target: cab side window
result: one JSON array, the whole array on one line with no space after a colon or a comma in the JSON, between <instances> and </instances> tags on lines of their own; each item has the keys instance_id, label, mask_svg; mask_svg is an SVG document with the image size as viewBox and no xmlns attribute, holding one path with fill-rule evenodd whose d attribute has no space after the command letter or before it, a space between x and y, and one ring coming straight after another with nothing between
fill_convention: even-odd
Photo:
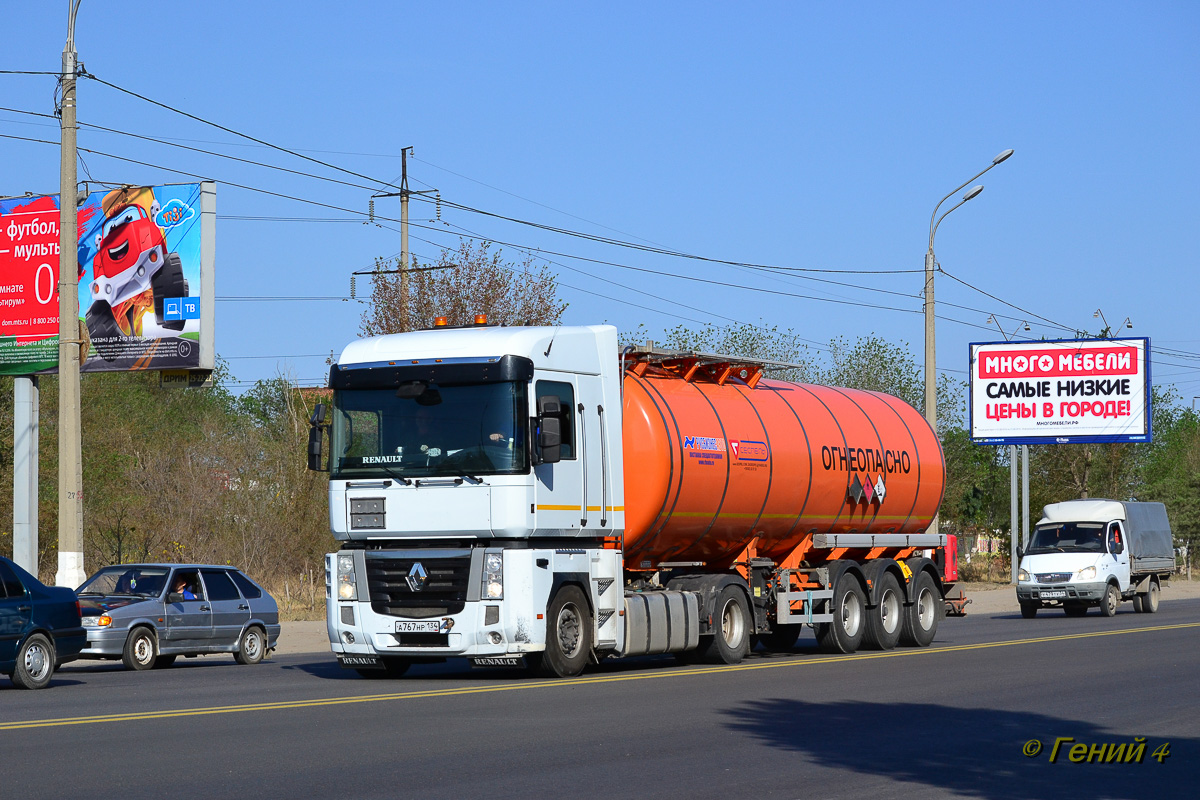
<instances>
[{"instance_id":1,"label":"cab side window","mask_svg":"<svg viewBox=\"0 0 1200 800\"><path fill-rule=\"evenodd\" d=\"M1120 525L1116 523L1112 523L1109 527L1107 535L1107 541L1108 551L1114 555L1121 554L1124 550L1124 536Z\"/></svg>"},{"instance_id":2,"label":"cab side window","mask_svg":"<svg viewBox=\"0 0 1200 800\"><path fill-rule=\"evenodd\" d=\"M575 439L575 422L577 414L572 383L565 382L541 380L536 382L535 393L536 397L552 396L559 399L562 410L562 437L561 460L572 460L576 458Z\"/></svg>"}]
</instances>

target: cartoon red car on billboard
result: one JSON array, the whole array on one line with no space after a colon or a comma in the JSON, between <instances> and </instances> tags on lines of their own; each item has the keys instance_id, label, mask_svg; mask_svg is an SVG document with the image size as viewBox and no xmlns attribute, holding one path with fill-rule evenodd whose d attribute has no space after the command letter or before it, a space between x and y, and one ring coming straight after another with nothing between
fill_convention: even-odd
<instances>
[{"instance_id":1,"label":"cartoon red car on billboard","mask_svg":"<svg viewBox=\"0 0 1200 800\"><path fill-rule=\"evenodd\" d=\"M188 297L188 286L178 254L168 252L164 232L154 220L161 209L150 187L121 188L108 193L102 200L104 220L95 238L96 250L92 265L91 302L86 313L86 323L93 348L105 361L112 361L122 353L126 339L142 336L143 316L153 308L157 324L167 330L183 330L184 320L164 320L164 298Z\"/></svg>"}]
</instances>

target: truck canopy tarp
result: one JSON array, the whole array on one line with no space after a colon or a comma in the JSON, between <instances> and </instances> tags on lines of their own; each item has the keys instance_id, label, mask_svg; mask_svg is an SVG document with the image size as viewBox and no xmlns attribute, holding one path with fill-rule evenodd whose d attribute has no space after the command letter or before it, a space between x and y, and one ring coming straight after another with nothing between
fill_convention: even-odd
<instances>
[{"instance_id":1,"label":"truck canopy tarp","mask_svg":"<svg viewBox=\"0 0 1200 800\"><path fill-rule=\"evenodd\" d=\"M1160 558L1174 558L1172 538L1165 507L1162 503L1147 503L1125 502L1125 508L1130 554L1133 559Z\"/></svg>"}]
</instances>

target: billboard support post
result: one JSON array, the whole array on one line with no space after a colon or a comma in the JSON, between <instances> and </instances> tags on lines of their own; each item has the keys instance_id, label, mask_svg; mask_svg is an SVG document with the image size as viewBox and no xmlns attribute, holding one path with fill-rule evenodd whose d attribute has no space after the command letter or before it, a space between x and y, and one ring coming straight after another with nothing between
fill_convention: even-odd
<instances>
[{"instance_id":1,"label":"billboard support post","mask_svg":"<svg viewBox=\"0 0 1200 800\"><path fill-rule=\"evenodd\" d=\"M1009 445L1010 475L1010 542L1011 564L1011 581L1015 586L1017 582L1018 562L1017 556L1018 518L1018 450L1016 445Z\"/></svg>"},{"instance_id":2,"label":"billboard support post","mask_svg":"<svg viewBox=\"0 0 1200 800\"><path fill-rule=\"evenodd\" d=\"M37 376L16 376L14 382L14 449L13 472L13 561L33 575L38 575L38 451L39 429L39 386Z\"/></svg>"},{"instance_id":3,"label":"billboard support post","mask_svg":"<svg viewBox=\"0 0 1200 800\"><path fill-rule=\"evenodd\" d=\"M80 0L74 0L70 7L67 39L62 55L62 77L60 174L59 331L59 550L55 584L75 588L87 577L83 565L83 513L80 406L80 369L79 356L81 341L78 307L77 232L76 54L73 35Z\"/></svg>"}]
</instances>

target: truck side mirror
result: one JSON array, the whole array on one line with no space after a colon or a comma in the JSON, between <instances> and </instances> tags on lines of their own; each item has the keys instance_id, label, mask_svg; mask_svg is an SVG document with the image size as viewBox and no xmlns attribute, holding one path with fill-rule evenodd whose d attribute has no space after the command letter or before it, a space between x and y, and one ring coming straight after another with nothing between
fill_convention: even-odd
<instances>
[{"instance_id":1,"label":"truck side mirror","mask_svg":"<svg viewBox=\"0 0 1200 800\"><path fill-rule=\"evenodd\" d=\"M540 463L558 463L561 459L562 431L562 422L561 417L562 409L560 399L556 396L543 396L538 398L537 434L536 442Z\"/></svg>"},{"instance_id":2,"label":"truck side mirror","mask_svg":"<svg viewBox=\"0 0 1200 800\"><path fill-rule=\"evenodd\" d=\"M1018 562L1022 560L1024 556L1025 551L1022 545L1018 544L1017 548L1017 552Z\"/></svg>"},{"instance_id":3,"label":"truck side mirror","mask_svg":"<svg viewBox=\"0 0 1200 800\"><path fill-rule=\"evenodd\" d=\"M322 403L317 403L310 418L310 430L308 448L308 469L314 471L325 471L321 464L322 458L322 436L326 411L326 406Z\"/></svg>"},{"instance_id":4,"label":"truck side mirror","mask_svg":"<svg viewBox=\"0 0 1200 800\"><path fill-rule=\"evenodd\" d=\"M322 403L317 403L310 418L310 426L319 426L324 423L326 412L326 406Z\"/></svg>"}]
</instances>

